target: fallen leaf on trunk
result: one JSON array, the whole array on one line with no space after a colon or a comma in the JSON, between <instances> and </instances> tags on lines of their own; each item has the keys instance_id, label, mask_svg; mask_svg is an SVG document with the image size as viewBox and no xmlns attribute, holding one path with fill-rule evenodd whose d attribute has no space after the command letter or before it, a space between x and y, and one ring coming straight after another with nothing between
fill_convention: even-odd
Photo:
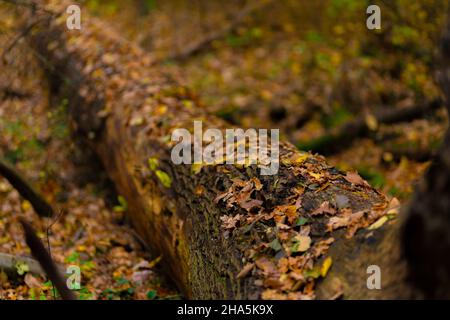
<instances>
[{"instance_id":1,"label":"fallen leaf on trunk","mask_svg":"<svg viewBox=\"0 0 450 320\"><path fill-rule=\"evenodd\" d=\"M370 230L374 230L380 228L387 220L388 222L388 217L386 216L380 217L377 221L370 225L367 229Z\"/></svg>"},{"instance_id":2,"label":"fallen leaf on trunk","mask_svg":"<svg viewBox=\"0 0 450 320\"><path fill-rule=\"evenodd\" d=\"M329 202L330 201L325 201L317 208L313 211L312 210L311 215L332 214L331 215L336 213L336 209L331 206Z\"/></svg>"},{"instance_id":3,"label":"fallen leaf on trunk","mask_svg":"<svg viewBox=\"0 0 450 320\"><path fill-rule=\"evenodd\" d=\"M255 265L254 263L247 263L238 274L237 277L238 279L246 277L253 269Z\"/></svg>"},{"instance_id":4,"label":"fallen leaf on trunk","mask_svg":"<svg viewBox=\"0 0 450 320\"><path fill-rule=\"evenodd\" d=\"M321 268L320 272L322 277L324 277L326 276L328 272L331 267L332 263L332 259L331 257L327 257L324 261L321 267Z\"/></svg>"},{"instance_id":5,"label":"fallen leaf on trunk","mask_svg":"<svg viewBox=\"0 0 450 320\"><path fill-rule=\"evenodd\" d=\"M291 248L291 252L295 253L296 252L303 252L307 251L310 247L311 243L311 239L309 236L297 235L294 239L295 242Z\"/></svg>"},{"instance_id":6,"label":"fallen leaf on trunk","mask_svg":"<svg viewBox=\"0 0 450 320\"><path fill-rule=\"evenodd\" d=\"M262 270L265 275L277 274L278 272L274 263L269 260L265 257L262 257L255 261L257 267Z\"/></svg>"},{"instance_id":7,"label":"fallen leaf on trunk","mask_svg":"<svg viewBox=\"0 0 450 320\"><path fill-rule=\"evenodd\" d=\"M220 217L220 218L222 222L222 227L225 229L233 229L235 228L238 221L240 220L241 216L242 215L238 214L234 216L225 215Z\"/></svg>"},{"instance_id":8,"label":"fallen leaf on trunk","mask_svg":"<svg viewBox=\"0 0 450 320\"><path fill-rule=\"evenodd\" d=\"M355 185L369 186L369 184L363 179L361 177L357 172L347 172L346 177L345 175L344 179L351 183Z\"/></svg>"},{"instance_id":9,"label":"fallen leaf on trunk","mask_svg":"<svg viewBox=\"0 0 450 320\"><path fill-rule=\"evenodd\" d=\"M260 200L252 199L247 200L249 201L242 202L240 203L240 207L249 211L253 208L256 207L262 207L260 206L264 203Z\"/></svg>"}]
</instances>

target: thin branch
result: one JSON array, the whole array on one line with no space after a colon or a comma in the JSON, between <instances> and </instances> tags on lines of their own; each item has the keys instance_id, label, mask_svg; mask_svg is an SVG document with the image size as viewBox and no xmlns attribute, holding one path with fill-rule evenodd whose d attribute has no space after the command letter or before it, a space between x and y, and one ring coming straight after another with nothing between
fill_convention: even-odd
<instances>
[{"instance_id":1,"label":"thin branch","mask_svg":"<svg viewBox=\"0 0 450 320\"><path fill-rule=\"evenodd\" d=\"M210 33L202 39L193 44L187 47L183 50L174 54L164 58L163 60L185 60L191 56L196 54L210 46L213 42L221 39L231 33L239 27L246 18L255 12L262 9L268 5L274 1L270 0L261 1L259 0L251 5L249 5L241 11L227 24L222 28L215 32Z\"/></svg>"},{"instance_id":2,"label":"thin branch","mask_svg":"<svg viewBox=\"0 0 450 320\"><path fill-rule=\"evenodd\" d=\"M42 217L49 217L53 215L53 208L22 176L19 172L5 161L0 158L0 175L4 176L8 181L19 193L22 197L29 201L32 206L38 215Z\"/></svg>"},{"instance_id":3,"label":"thin branch","mask_svg":"<svg viewBox=\"0 0 450 320\"><path fill-rule=\"evenodd\" d=\"M28 98L32 96L31 93L23 91L22 91L19 89L14 88L7 86L0 86L0 93L2 93L2 95L0 96L2 100L17 98L18 99L24 99Z\"/></svg>"},{"instance_id":4,"label":"thin branch","mask_svg":"<svg viewBox=\"0 0 450 320\"><path fill-rule=\"evenodd\" d=\"M54 220L50 222L46 229L46 235L47 247L49 254L50 258L52 258L51 248L50 239L50 233L51 229L56 222L60 219L64 212L65 211L61 210L60 211L58 215ZM56 294L55 287L52 282L52 289L54 298L56 298Z\"/></svg>"},{"instance_id":5,"label":"thin branch","mask_svg":"<svg viewBox=\"0 0 450 320\"><path fill-rule=\"evenodd\" d=\"M7 54L16 46L19 41L23 38L39 23L45 20L46 19L36 19L36 20L26 26L11 42L3 51L1 57L1 61L5 60Z\"/></svg>"},{"instance_id":6,"label":"thin branch","mask_svg":"<svg viewBox=\"0 0 450 320\"><path fill-rule=\"evenodd\" d=\"M59 269L55 263L46 249L42 242L36 234L35 230L28 222L21 218L18 218L23 228L25 234L25 238L26 242L32 253L35 259L38 261L48 277L52 282L57 289L60 295L63 300L75 300L77 299L75 295L67 286L64 278Z\"/></svg>"},{"instance_id":7,"label":"thin branch","mask_svg":"<svg viewBox=\"0 0 450 320\"><path fill-rule=\"evenodd\" d=\"M35 2L31 1L27 1L11 0L0 0L1 1L8 3L13 5L26 7L34 11L39 10L44 12L48 14L53 14L55 13L51 11L46 9L39 5Z\"/></svg>"}]
</instances>

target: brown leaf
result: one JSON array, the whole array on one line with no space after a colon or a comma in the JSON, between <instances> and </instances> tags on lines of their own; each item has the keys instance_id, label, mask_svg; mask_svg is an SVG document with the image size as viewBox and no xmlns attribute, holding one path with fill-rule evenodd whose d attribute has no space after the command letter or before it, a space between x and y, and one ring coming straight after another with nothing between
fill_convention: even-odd
<instances>
[{"instance_id":1,"label":"brown leaf","mask_svg":"<svg viewBox=\"0 0 450 320\"><path fill-rule=\"evenodd\" d=\"M267 289L262 293L261 298L264 300L286 300L286 295L278 292L278 290L272 289Z\"/></svg>"},{"instance_id":2,"label":"brown leaf","mask_svg":"<svg viewBox=\"0 0 450 320\"><path fill-rule=\"evenodd\" d=\"M238 214L234 216L225 215L220 217L220 218L222 222L222 227L225 229L233 229L235 228L238 221L240 220L241 216L242 215Z\"/></svg>"},{"instance_id":3,"label":"brown leaf","mask_svg":"<svg viewBox=\"0 0 450 320\"><path fill-rule=\"evenodd\" d=\"M262 189L262 184L258 178L255 177L250 180L253 182L255 189L256 190L258 191Z\"/></svg>"},{"instance_id":4,"label":"brown leaf","mask_svg":"<svg viewBox=\"0 0 450 320\"><path fill-rule=\"evenodd\" d=\"M42 282L31 274L29 273L27 273L24 278L24 281L29 288L39 288L42 286Z\"/></svg>"},{"instance_id":5,"label":"brown leaf","mask_svg":"<svg viewBox=\"0 0 450 320\"><path fill-rule=\"evenodd\" d=\"M284 257L278 260L278 268L281 273L287 273L287 272L289 268L289 264L288 259Z\"/></svg>"},{"instance_id":6,"label":"brown leaf","mask_svg":"<svg viewBox=\"0 0 450 320\"><path fill-rule=\"evenodd\" d=\"M294 205L292 205L287 207L285 213L288 220L289 224L293 224L297 219L298 216L297 211L297 207Z\"/></svg>"},{"instance_id":7,"label":"brown leaf","mask_svg":"<svg viewBox=\"0 0 450 320\"><path fill-rule=\"evenodd\" d=\"M276 274L278 273L276 267L274 263L269 260L265 257L262 257L255 261L257 267L262 270L265 275Z\"/></svg>"},{"instance_id":8,"label":"brown leaf","mask_svg":"<svg viewBox=\"0 0 450 320\"><path fill-rule=\"evenodd\" d=\"M331 215L336 213L336 212L335 208L332 207L328 201L325 201L317 208L312 212L311 211L311 215L332 214Z\"/></svg>"},{"instance_id":9,"label":"brown leaf","mask_svg":"<svg viewBox=\"0 0 450 320\"><path fill-rule=\"evenodd\" d=\"M360 176L357 172L347 172L346 177L345 175L344 179L351 183L355 185L369 186L369 184L363 179Z\"/></svg>"},{"instance_id":10,"label":"brown leaf","mask_svg":"<svg viewBox=\"0 0 450 320\"><path fill-rule=\"evenodd\" d=\"M294 237L295 242L291 249L292 252L303 252L307 251L310 247L311 243L311 238L308 236L300 235L298 235Z\"/></svg>"},{"instance_id":11,"label":"brown leaf","mask_svg":"<svg viewBox=\"0 0 450 320\"><path fill-rule=\"evenodd\" d=\"M335 240L335 239L331 237L325 240L322 240L314 244L312 251L313 256L317 258L327 252L330 246Z\"/></svg>"},{"instance_id":12,"label":"brown leaf","mask_svg":"<svg viewBox=\"0 0 450 320\"><path fill-rule=\"evenodd\" d=\"M350 217L352 213L352 209L343 209L339 215L340 216L331 217L328 222L327 225L327 229L330 231L343 227L347 226L348 225L350 221Z\"/></svg>"},{"instance_id":13,"label":"brown leaf","mask_svg":"<svg viewBox=\"0 0 450 320\"><path fill-rule=\"evenodd\" d=\"M276 214L277 215L281 217L286 216L288 220L289 223L292 224L296 221L297 217L298 217L297 210L298 207L295 205L279 205L281 206L277 206L274 211ZM280 221L281 223L281 220L280 218L277 222Z\"/></svg>"},{"instance_id":14,"label":"brown leaf","mask_svg":"<svg viewBox=\"0 0 450 320\"><path fill-rule=\"evenodd\" d=\"M218 194L214 200L214 203L218 203L219 201L223 199L223 200L227 200L227 198L229 198L231 196L230 191L226 191L228 192L225 192Z\"/></svg>"},{"instance_id":15,"label":"brown leaf","mask_svg":"<svg viewBox=\"0 0 450 320\"><path fill-rule=\"evenodd\" d=\"M246 209L248 211L255 207L261 207L261 206L263 202L260 200L252 199L248 199L250 200L240 203L241 208Z\"/></svg>"},{"instance_id":16,"label":"brown leaf","mask_svg":"<svg viewBox=\"0 0 450 320\"><path fill-rule=\"evenodd\" d=\"M247 263L238 274L237 277L238 279L246 277L253 269L255 265L254 263Z\"/></svg>"}]
</instances>

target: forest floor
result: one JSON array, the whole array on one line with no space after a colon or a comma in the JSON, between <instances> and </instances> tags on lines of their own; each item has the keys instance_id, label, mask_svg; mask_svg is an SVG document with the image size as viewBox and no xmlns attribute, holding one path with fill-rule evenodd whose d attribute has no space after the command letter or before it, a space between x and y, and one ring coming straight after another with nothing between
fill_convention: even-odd
<instances>
[{"instance_id":1,"label":"forest floor","mask_svg":"<svg viewBox=\"0 0 450 320\"><path fill-rule=\"evenodd\" d=\"M314 151L315 145L305 142L318 141L330 131L362 115L371 131L369 135L355 138L350 145L327 155L328 162L344 170L355 170L373 186L405 203L409 198L437 148L447 125L445 110L431 112L420 118L387 125L377 122L373 115L376 111L392 108L400 109L426 103L441 96L434 82L430 58L433 52L432 41L440 27L420 21L424 33L415 38L416 28L393 31L383 38L386 43L378 43L355 23L353 16L343 17L341 23L334 23L330 13L330 28L315 29L307 26L318 21L308 19L301 30L295 22L299 17L289 17L289 10L274 7L273 16L267 17L267 12L257 13L199 53L184 60L165 59L169 52L185 47L193 34L200 40L216 27L223 25L235 10L233 2L220 13L210 8L215 13L208 16L206 26L186 24L191 12L185 8L168 24L169 7L151 11L146 17L125 5L125 11L114 1L102 8L87 0L88 10L117 26L127 38L160 55L163 68L199 95L207 109L236 126L263 128L280 128L282 135L301 148ZM52 105L49 94L31 53L24 53L27 47L23 43L13 48L2 62L0 80L0 153L20 170L61 214L51 219L37 217L33 210L4 179L0 177L0 252L21 255L30 254L17 221L18 213L23 215L35 226L45 243L49 241L53 259L62 264L79 264L82 272L82 289L78 292L83 299L171 299L180 297L158 270L158 258L146 249L129 226L126 217L127 203L104 182L85 167L86 157L71 139L64 104ZM26 274L8 278L6 273L0 271L0 299L52 299L52 286L46 279ZM0 48L6 48L15 33L5 33L0 36ZM14 22L3 16L1 28L13 28ZM412 50L406 52L401 48L422 46L420 54ZM371 45L382 45L390 50L366 49ZM184 28L176 28L176 22L183 23Z\"/></svg>"},{"instance_id":2,"label":"forest floor","mask_svg":"<svg viewBox=\"0 0 450 320\"><path fill-rule=\"evenodd\" d=\"M58 264L81 266L81 289L76 291L80 299L180 299L179 295L166 280L159 276L158 264L160 257L152 255L129 225L126 216L127 204L123 198L115 194L107 182L92 169L86 169L86 161L93 161L85 156L82 149L76 147L70 136L65 102L52 107L45 80L32 57L21 51L7 65L3 65L0 88L9 88L0 92L0 146L2 157L12 163L56 210L56 217L48 218L39 217L32 208L4 178L0 176L0 252L20 256L30 256L18 219L19 215L25 217L34 227L45 244L49 246L52 257ZM28 299L45 300L55 298L52 284L43 276L22 272L23 265L17 264L17 274L0 270L0 299ZM5 48L9 42L9 37L0 37L0 47Z\"/></svg>"}]
</instances>

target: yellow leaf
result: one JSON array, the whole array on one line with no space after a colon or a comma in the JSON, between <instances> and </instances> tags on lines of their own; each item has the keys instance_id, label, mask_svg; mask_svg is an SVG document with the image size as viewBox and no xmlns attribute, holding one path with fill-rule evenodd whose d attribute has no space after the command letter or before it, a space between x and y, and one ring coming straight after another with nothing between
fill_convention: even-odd
<instances>
[{"instance_id":1,"label":"yellow leaf","mask_svg":"<svg viewBox=\"0 0 450 320\"><path fill-rule=\"evenodd\" d=\"M158 159L154 158L149 158L148 161L149 168L153 171L157 168L159 164Z\"/></svg>"},{"instance_id":2,"label":"yellow leaf","mask_svg":"<svg viewBox=\"0 0 450 320\"><path fill-rule=\"evenodd\" d=\"M191 172L192 174L196 174L200 172L203 166L203 164L201 163L193 163L191 166Z\"/></svg>"},{"instance_id":3,"label":"yellow leaf","mask_svg":"<svg viewBox=\"0 0 450 320\"><path fill-rule=\"evenodd\" d=\"M87 250L86 246L82 245L78 245L80 246L77 246L77 251L82 252L86 252Z\"/></svg>"},{"instance_id":4,"label":"yellow leaf","mask_svg":"<svg viewBox=\"0 0 450 320\"><path fill-rule=\"evenodd\" d=\"M267 90L262 90L260 93L260 95L264 100L269 101L273 98L273 95L271 91Z\"/></svg>"},{"instance_id":5,"label":"yellow leaf","mask_svg":"<svg viewBox=\"0 0 450 320\"><path fill-rule=\"evenodd\" d=\"M30 209L31 207L31 205L29 201L25 200L24 200L21 205L23 211L26 211Z\"/></svg>"},{"instance_id":6,"label":"yellow leaf","mask_svg":"<svg viewBox=\"0 0 450 320\"><path fill-rule=\"evenodd\" d=\"M374 115L368 114L365 119L367 127L371 130L374 131L378 128L378 122Z\"/></svg>"},{"instance_id":7,"label":"yellow leaf","mask_svg":"<svg viewBox=\"0 0 450 320\"><path fill-rule=\"evenodd\" d=\"M122 277L123 274L121 269L116 269L113 273L113 277L114 279L118 279Z\"/></svg>"},{"instance_id":8,"label":"yellow leaf","mask_svg":"<svg viewBox=\"0 0 450 320\"><path fill-rule=\"evenodd\" d=\"M148 268L152 268L154 267L161 261L162 257L163 256L160 256L156 258L149 263Z\"/></svg>"},{"instance_id":9,"label":"yellow leaf","mask_svg":"<svg viewBox=\"0 0 450 320\"><path fill-rule=\"evenodd\" d=\"M10 187L7 183L3 182L0 182L0 192L6 192L10 191Z\"/></svg>"},{"instance_id":10,"label":"yellow leaf","mask_svg":"<svg viewBox=\"0 0 450 320\"><path fill-rule=\"evenodd\" d=\"M320 272L322 277L325 277L327 274L332 264L332 259L331 257L327 257L324 261L321 267L321 268Z\"/></svg>"},{"instance_id":11,"label":"yellow leaf","mask_svg":"<svg viewBox=\"0 0 450 320\"><path fill-rule=\"evenodd\" d=\"M386 162L392 162L394 158L392 153L390 152L384 152L383 155L383 160Z\"/></svg>"},{"instance_id":12,"label":"yellow leaf","mask_svg":"<svg viewBox=\"0 0 450 320\"><path fill-rule=\"evenodd\" d=\"M301 164L308 158L309 154L306 153L302 155L295 159L294 163L297 164Z\"/></svg>"},{"instance_id":13,"label":"yellow leaf","mask_svg":"<svg viewBox=\"0 0 450 320\"><path fill-rule=\"evenodd\" d=\"M130 125L133 126L138 126L143 124L144 122L144 118L141 116L137 116L133 117L130 121Z\"/></svg>"},{"instance_id":14,"label":"yellow leaf","mask_svg":"<svg viewBox=\"0 0 450 320\"><path fill-rule=\"evenodd\" d=\"M15 265L16 270L19 275L22 275L30 271L28 264L22 261L17 261Z\"/></svg>"},{"instance_id":15,"label":"yellow leaf","mask_svg":"<svg viewBox=\"0 0 450 320\"><path fill-rule=\"evenodd\" d=\"M374 230L380 228L387 220L388 222L388 217L386 216L384 216L378 219L378 220L368 227L368 230Z\"/></svg>"},{"instance_id":16,"label":"yellow leaf","mask_svg":"<svg viewBox=\"0 0 450 320\"><path fill-rule=\"evenodd\" d=\"M197 186L196 186L195 190L195 194L198 195L202 195L204 193L205 189L203 186L199 185Z\"/></svg>"},{"instance_id":17,"label":"yellow leaf","mask_svg":"<svg viewBox=\"0 0 450 320\"><path fill-rule=\"evenodd\" d=\"M317 180L321 178L322 176L322 174L320 173L308 172L309 175L313 177L313 178Z\"/></svg>"},{"instance_id":18,"label":"yellow leaf","mask_svg":"<svg viewBox=\"0 0 450 320\"><path fill-rule=\"evenodd\" d=\"M166 105L159 105L156 109L156 114L161 115L165 114L167 112L168 108Z\"/></svg>"},{"instance_id":19,"label":"yellow leaf","mask_svg":"<svg viewBox=\"0 0 450 320\"><path fill-rule=\"evenodd\" d=\"M172 187L171 186L172 181L169 175L163 171L159 170L155 170L157 171L155 172L160 181L163 185L164 187L168 188Z\"/></svg>"},{"instance_id":20,"label":"yellow leaf","mask_svg":"<svg viewBox=\"0 0 450 320\"><path fill-rule=\"evenodd\" d=\"M104 76L104 71L100 68L98 69L97 69L92 73L92 77L95 78L100 78Z\"/></svg>"}]
</instances>

